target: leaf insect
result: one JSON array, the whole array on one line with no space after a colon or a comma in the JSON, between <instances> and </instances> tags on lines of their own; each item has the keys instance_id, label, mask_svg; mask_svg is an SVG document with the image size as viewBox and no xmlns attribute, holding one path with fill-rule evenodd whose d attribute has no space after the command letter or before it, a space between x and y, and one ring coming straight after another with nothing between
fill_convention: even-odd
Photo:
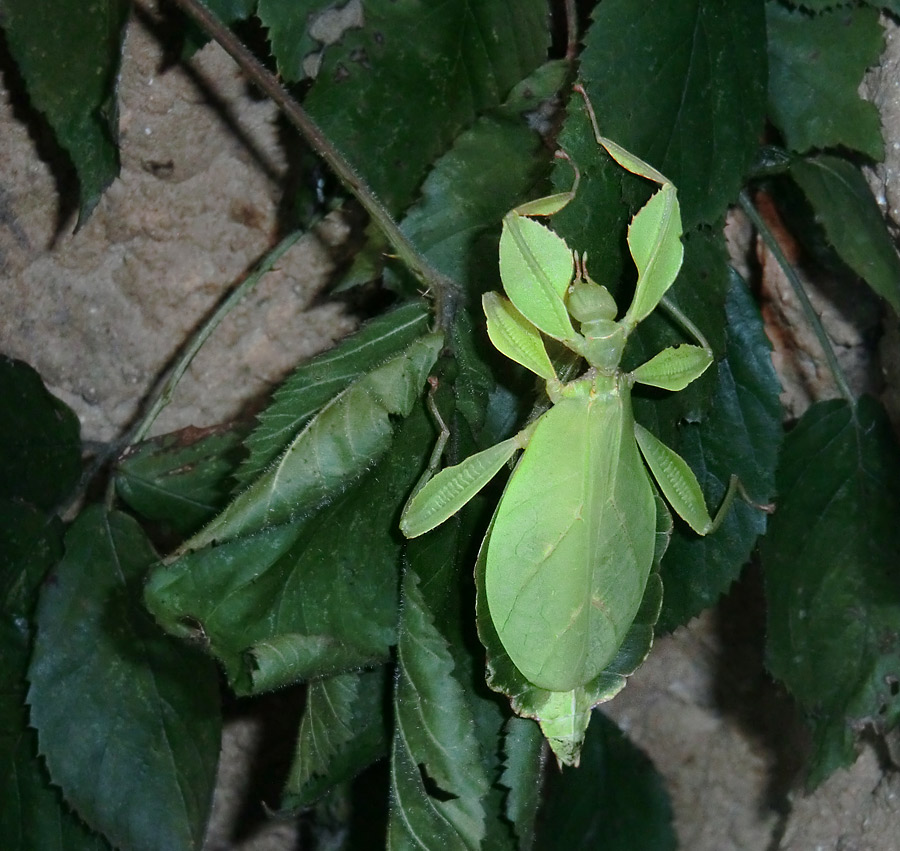
<instances>
[{"instance_id":1,"label":"leaf insect","mask_svg":"<svg viewBox=\"0 0 900 851\"><path fill-rule=\"evenodd\" d=\"M739 486L734 476L715 520L708 512L697 478L683 459L633 419L631 389L636 383L678 392L699 377L713 362L712 350L694 324L670 304L674 318L700 343L670 346L628 373L619 366L628 336L658 306L678 274L683 258L680 209L674 185L653 167L601 135L588 102L596 140L621 167L656 183L660 187L629 224L627 242L639 275L633 300L620 320L612 294L587 276L584 260L575 256L561 237L532 218L557 213L576 195L579 172L571 190L524 204L505 215L498 256L505 295L489 292L482 297L489 337L499 351L544 379L552 407L514 436L437 473L414 491L403 512L399 528L412 539L447 520L473 497L518 450L523 450L500 500L487 541L485 590L490 618L511 661L532 685L551 692L570 692L592 682L614 658L638 612L653 562L657 519L653 477L669 505L701 536L717 529ZM547 353L542 334L558 341L587 361L588 370L573 381L561 382ZM437 467L441 446L432 458Z\"/></svg>"}]
</instances>

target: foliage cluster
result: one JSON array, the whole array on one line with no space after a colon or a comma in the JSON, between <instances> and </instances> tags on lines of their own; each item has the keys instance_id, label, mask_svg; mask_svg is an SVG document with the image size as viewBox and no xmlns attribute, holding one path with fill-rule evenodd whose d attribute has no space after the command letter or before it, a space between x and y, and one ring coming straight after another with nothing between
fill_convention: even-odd
<instances>
[{"instance_id":1,"label":"foliage cluster","mask_svg":"<svg viewBox=\"0 0 900 851\"><path fill-rule=\"evenodd\" d=\"M503 214L525 200L571 185L571 169L551 156L558 144L584 175L576 199L551 222L622 304L634 284L624 236L630 217L647 199L646 185L614 166L597 146L580 101L568 97L576 76L590 94L605 134L659 169L679 188L686 260L671 297L713 344L716 366L681 394L635 393L635 417L686 458L714 506L736 472L755 501L777 503L773 518L737 503L719 532L702 539L677 523L659 569L665 593L656 630L672 630L710 605L733 583L759 540L768 608L768 670L792 692L811 729L810 784L852 761L860 729L890 730L900 716L900 451L880 403L848 394L815 403L782 439L782 413L762 321L747 286L728 264L722 231L725 212L752 188L802 192L809 229L823 239L850 287L867 286L900 311L900 263L859 167L884 153L877 112L857 95L858 82L882 50L881 4L718 0L605 0L583 11L583 37L560 59L561 10L540 0L501 1L363 0L363 22L323 49L315 35L328 0L209 0L208 7L229 25L252 18L265 28L273 64L329 139L384 204L345 286L378 276L397 302L333 350L296 368L249 431L219 429L191 442L178 435L137 443L116 460L106 503L89 505L66 528L58 511L76 492L82 462L77 420L22 362L0 361L0 801L0 844L7 849L190 849L203 843L221 732L218 670L237 695L256 695L299 682L308 684L281 809L314 809L320 847L554 849L674 847L668 801L652 766L600 712L595 712L578 769L545 772L540 732L485 685L484 654L476 638L472 568L497 492L489 492L439 529L407 544L397 530L400 511L429 458L437 433L422 401L428 376L438 376L437 404L452 430L448 459L455 462L514 433L540 400L531 381L486 346L479 296L498 287L497 242ZM4 0L0 22L34 107L42 111L79 175L81 218L88 216L117 171L115 87L127 1ZM443 345L419 280L386 249L386 213L434 274ZM684 337L674 325L653 314L630 340L625 361L636 364ZM360 805L358 774L383 783L381 827L346 815ZM168 555L155 549L149 528L182 542Z\"/></svg>"}]
</instances>

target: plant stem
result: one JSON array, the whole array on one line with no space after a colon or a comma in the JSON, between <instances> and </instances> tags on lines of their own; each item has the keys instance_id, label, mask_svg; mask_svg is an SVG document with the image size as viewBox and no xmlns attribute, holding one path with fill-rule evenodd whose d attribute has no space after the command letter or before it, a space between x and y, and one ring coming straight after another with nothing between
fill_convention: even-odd
<instances>
[{"instance_id":1,"label":"plant stem","mask_svg":"<svg viewBox=\"0 0 900 851\"><path fill-rule=\"evenodd\" d=\"M756 209L746 189L739 194L739 203L753 224L784 273L799 301L807 321L812 328L823 350L828 367L842 396L853 407L856 401L838 361L829 338L803 287L793 267L786 258L773 234Z\"/></svg>"},{"instance_id":2,"label":"plant stem","mask_svg":"<svg viewBox=\"0 0 900 851\"><path fill-rule=\"evenodd\" d=\"M251 82L276 103L306 142L330 167L348 191L357 199L385 236L398 257L433 295L438 326L446 328L450 325L459 295L458 287L451 279L436 270L424 257L401 230L398 224L365 181L352 167L343 155L326 136L312 118L280 83L233 34L198 0L174 0L175 4L187 14L235 60Z\"/></svg>"},{"instance_id":3,"label":"plant stem","mask_svg":"<svg viewBox=\"0 0 900 851\"><path fill-rule=\"evenodd\" d=\"M148 396L146 410L125 434L98 454L82 478L84 488L103 466L122 452L124 448L143 439L161 412L170 402L180 380L199 350L225 317L258 283L287 251L307 231L296 231L283 239L260 261L256 267L219 305L186 342L173 365L159 378ZM111 478L107 488L107 503L111 506L115 479ZM80 486L76 493L82 491Z\"/></svg>"}]
</instances>

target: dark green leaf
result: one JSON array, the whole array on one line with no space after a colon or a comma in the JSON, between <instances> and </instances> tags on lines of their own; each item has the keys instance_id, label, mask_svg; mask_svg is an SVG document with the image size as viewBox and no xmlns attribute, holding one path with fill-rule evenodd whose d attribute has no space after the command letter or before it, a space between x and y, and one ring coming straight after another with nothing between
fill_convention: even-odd
<instances>
[{"instance_id":1,"label":"dark green leaf","mask_svg":"<svg viewBox=\"0 0 900 851\"><path fill-rule=\"evenodd\" d=\"M0 499L0 802L0 846L6 851L102 851L108 847L101 837L92 834L65 804L59 790L51 786L49 774L38 756L36 733L28 725L28 713L25 701L31 632L30 621L41 579L62 555L62 524L55 518L49 521L38 509L16 502Z\"/></svg>"},{"instance_id":2,"label":"dark green leaf","mask_svg":"<svg viewBox=\"0 0 900 851\"><path fill-rule=\"evenodd\" d=\"M395 694L395 730L392 754L392 796L388 843L394 848L480 849L488 830L484 800L489 793L490 783L474 728L475 721L447 640L436 622L454 620L453 594L436 604L455 584L443 568L455 566L454 558L439 558L437 570L432 559L418 558L440 539L445 542L456 536L455 523L450 522L426 539L409 544L409 568L404 576L398 646L398 675ZM417 568L429 578L424 582Z\"/></svg>"},{"instance_id":3,"label":"dark green leaf","mask_svg":"<svg viewBox=\"0 0 900 851\"><path fill-rule=\"evenodd\" d=\"M777 476L778 502L762 550L768 610L767 659L771 673L786 684L806 712L815 744L808 782L813 786L854 759L855 736L868 725L888 731L900 720L900 637L900 580L897 573L900 556L900 452L883 408L866 396L853 406L840 399L812 405L785 439Z\"/></svg>"},{"instance_id":4,"label":"dark green leaf","mask_svg":"<svg viewBox=\"0 0 900 851\"><path fill-rule=\"evenodd\" d=\"M402 352L386 362L361 375L335 397L295 436L277 462L268 468L243 491L212 521L178 550L182 553L254 534L261 530L291 521L338 494L385 453L392 443L395 417L409 415L442 346L442 335L433 332L416 340Z\"/></svg>"},{"instance_id":5,"label":"dark green leaf","mask_svg":"<svg viewBox=\"0 0 900 851\"><path fill-rule=\"evenodd\" d=\"M211 662L160 634L139 604L144 572L156 557L136 523L124 514L106 514L98 507L84 512L66 536L66 555L44 584L37 615L37 634L29 673L31 721L38 731L39 743L54 782L61 787L66 798L88 824L101 831L115 845L132 849L192 849L200 846L208 816L219 750L220 726L216 672Z\"/></svg>"},{"instance_id":6,"label":"dark green leaf","mask_svg":"<svg viewBox=\"0 0 900 851\"><path fill-rule=\"evenodd\" d=\"M240 20L244 20L252 15L257 5L257 0L203 0L203 4L221 20L225 23L230 24Z\"/></svg>"},{"instance_id":7,"label":"dark green leaf","mask_svg":"<svg viewBox=\"0 0 900 851\"><path fill-rule=\"evenodd\" d=\"M78 419L70 409L46 390L38 374L27 364L0 355L0 477L0 498L17 498L47 510L52 509L67 496L78 480L81 469L81 457Z\"/></svg>"},{"instance_id":8,"label":"dark green leaf","mask_svg":"<svg viewBox=\"0 0 900 851\"><path fill-rule=\"evenodd\" d=\"M325 508L310 517L185 555L169 567L159 567L151 573L146 590L148 606L166 630L175 634L202 639L223 664L234 688L242 693L258 690L255 648L276 641L294 642L296 649L305 637L307 651L320 647L324 655L291 656L273 670L268 663L276 660L267 653L265 681L284 683L335 672L322 669L334 661L336 652L358 651L350 668L385 660L396 638L398 575L401 539L397 526L400 510L422 469L434 439L434 428L418 405L400 427L392 449L363 478Z\"/></svg>"},{"instance_id":9,"label":"dark green leaf","mask_svg":"<svg viewBox=\"0 0 900 851\"><path fill-rule=\"evenodd\" d=\"M311 113L393 213L409 204L428 167L480 113L502 102L512 88L545 60L549 41L548 12L545 0L520 0L513 15L506 0L485 0L475 4L461 0L371 0L365 4L365 26L347 32L339 45L328 48L319 76L305 102Z\"/></svg>"},{"instance_id":10,"label":"dark green leaf","mask_svg":"<svg viewBox=\"0 0 900 851\"><path fill-rule=\"evenodd\" d=\"M878 60L883 47L883 36L877 9L848 5L815 16L770 0L765 4L769 39L769 111L771 119L783 133L788 147L799 152L842 145L860 151L878 161L884 156L879 114L875 105L860 98L858 89L867 68Z\"/></svg>"},{"instance_id":11,"label":"dark green leaf","mask_svg":"<svg viewBox=\"0 0 900 851\"><path fill-rule=\"evenodd\" d=\"M812 207L817 221L823 227L827 238L843 261L875 291L890 303L896 313L900 313L900 260L881 213L862 174L857 167L845 160L825 155L804 159L797 159L790 166L789 174L803 191Z\"/></svg>"},{"instance_id":12,"label":"dark green leaf","mask_svg":"<svg viewBox=\"0 0 900 851\"><path fill-rule=\"evenodd\" d=\"M716 221L734 199L757 148L765 114L766 40L764 13L759 2L723 4L717 0L666 0L641 8L629 0L605 0L593 11L593 21L587 32L579 72L596 111L602 133L658 168L678 189L685 229ZM578 151L563 144L581 168L588 168L589 159L606 157L598 149L593 158L581 158L585 145L591 145L586 136ZM569 111L583 111L583 105L574 98ZM589 202L570 213L574 220ZM589 130L578 118L580 133ZM579 249L591 251L594 247L587 243Z\"/></svg>"},{"instance_id":13,"label":"dark green leaf","mask_svg":"<svg viewBox=\"0 0 900 851\"><path fill-rule=\"evenodd\" d=\"M521 851L530 851L534 842L535 819L541 799L541 779L543 766L542 751L542 737L539 726L529 719L512 717L504 729L504 748L505 760L500 785L506 792L504 817L511 824L517 841L516 846Z\"/></svg>"},{"instance_id":14,"label":"dark green leaf","mask_svg":"<svg viewBox=\"0 0 900 851\"><path fill-rule=\"evenodd\" d=\"M257 15L267 30L280 77L292 83L308 76L303 66L304 58L321 48L322 44L309 29L317 13L336 6L331 0L268 0L259 0Z\"/></svg>"},{"instance_id":15,"label":"dark green leaf","mask_svg":"<svg viewBox=\"0 0 900 851\"><path fill-rule=\"evenodd\" d=\"M146 519L163 522L182 535L188 534L210 520L227 502L233 473L240 457L240 450L246 427L216 427L208 429L191 428L146 441L130 448L117 465L116 482L117 495Z\"/></svg>"},{"instance_id":16,"label":"dark green leaf","mask_svg":"<svg viewBox=\"0 0 900 851\"><path fill-rule=\"evenodd\" d=\"M697 475L709 505L714 511L724 495L731 475L736 473L752 498L762 504L770 500L774 490L774 473L782 434L779 386L771 361L771 346L765 335L760 314L744 282L733 272L727 305L728 337L726 358L719 363L713 399L706 419L702 423L681 425L672 444ZM714 603L736 578L766 525L766 515L737 497L721 527L714 534L701 538L679 523L663 562L662 574L665 591L659 629L669 631Z\"/></svg>"},{"instance_id":17,"label":"dark green leaf","mask_svg":"<svg viewBox=\"0 0 900 851\"><path fill-rule=\"evenodd\" d=\"M294 759L282 801L283 809L307 807L337 784L350 779L369 764L385 755L388 748L387 721L384 716L386 692L389 682L386 668L382 667L372 671L351 672L312 682L308 688L306 706L300 728Z\"/></svg>"},{"instance_id":18,"label":"dark green leaf","mask_svg":"<svg viewBox=\"0 0 900 851\"><path fill-rule=\"evenodd\" d=\"M484 290L499 287L498 247L501 220L508 211L528 197L548 169L549 159L539 137L522 116L554 95L563 83L565 67L552 61L518 84L502 107L481 118L456 138L451 149L438 160L423 184L420 198L408 213L402 224L402 229L433 266L456 282L475 300ZM476 310L483 322L479 303Z\"/></svg>"},{"instance_id":19,"label":"dark green leaf","mask_svg":"<svg viewBox=\"0 0 900 851\"><path fill-rule=\"evenodd\" d=\"M38 3L21 0L5 0L2 23L8 45L26 85L32 104L45 115L59 142L71 158L79 178L81 192L79 221L84 222L118 172L116 86L125 25L131 5L125 0L99 0L93 3L73 4L64 0L42 0Z\"/></svg>"},{"instance_id":20,"label":"dark green leaf","mask_svg":"<svg viewBox=\"0 0 900 851\"><path fill-rule=\"evenodd\" d=\"M397 355L427 330L430 315L423 302L415 301L400 306L365 324L359 331L343 340L336 346L297 368L275 392L272 402L258 417L259 424L245 441L249 455L235 476L242 485L248 485L264 471L283 452L314 413L367 371Z\"/></svg>"},{"instance_id":21,"label":"dark green leaf","mask_svg":"<svg viewBox=\"0 0 900 851\"><path fill-rule=\"evenodd\" d=\"M606 851L675 851L677 841L672 822L672 808L663 781L646 755L632 744L611 720L596 711L585 740L580 767L564 769L562 773L551 778L547 800L540 814L537 851L593 851L601 848Z\"/></svg>"}]
</instances>

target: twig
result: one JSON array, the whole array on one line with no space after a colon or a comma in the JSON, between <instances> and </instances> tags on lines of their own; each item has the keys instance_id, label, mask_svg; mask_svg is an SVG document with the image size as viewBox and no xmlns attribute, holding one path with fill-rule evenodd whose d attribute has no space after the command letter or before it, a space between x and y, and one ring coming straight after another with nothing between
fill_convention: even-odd
<instances>
[{"instance_id":1,"label":"twig","mask_svg":"<svg viewBox=\"0 0 900 851\"><path fill-rule=\"evenodd\" d=\"M78 487L67 505L67 509L77 502L97 473L127 447L143 439L160 413L169 403L180 380L199 350L228 313L249 293L287 251L306 231L296 231L285 238L268 253L248 276L225 298L208 318L201 324L184 345L174 364L157 381L148 395L144 412L123 435L97 453L83 475ZM107 504L111 506L114 493L114 477L108 483L106 496Z\"/></svg>"},{"instance_id":2,"label":"twig","mask_svg":"<svg viewBox=\"0 0 900 851\"><path fill-rule=\"evenodd\" d=\"M852 408L855 404L855 399L835 354L831 342L794 269L785 256L773 234L756 209L747 191L742 189L738 202L753 224L784 273L801 305L806 320L812 328L823 350L828 367L841 394Z\"/></svg>"},{"instance_id":3,"label":"twig","mask_svg":"<svg viewBox=\"0 0 900 851\"><path fill-rule=\"evenodd\" d=\"M449 328L459 295L458 288L452 280L435 269L409 240L391 215L361 176L357 174L343 155L326 136L311 117L269 71L253 55L199 0L174 0L175 4L187 14L235 60L251 82L275 102L313 150L322 157L348 191L357 199L384 234L397 256L433 295L438 326Z\"/></svg>"}]
</instances>

